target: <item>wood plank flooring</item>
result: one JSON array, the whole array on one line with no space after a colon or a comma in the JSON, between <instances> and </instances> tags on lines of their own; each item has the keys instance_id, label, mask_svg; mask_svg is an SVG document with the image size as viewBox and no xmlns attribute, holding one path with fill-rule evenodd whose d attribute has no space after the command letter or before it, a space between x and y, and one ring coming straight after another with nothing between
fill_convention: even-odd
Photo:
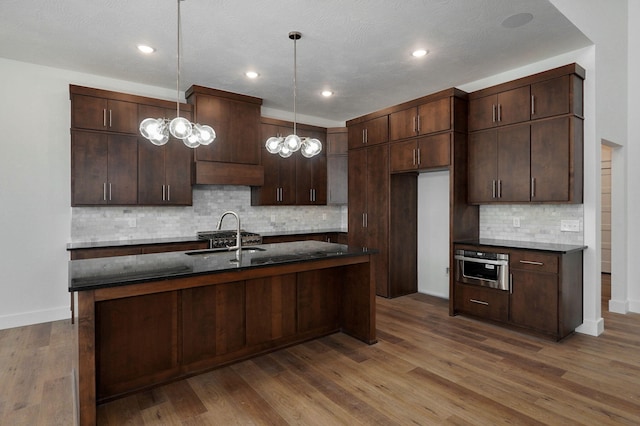
<instances>
[{"instance_id":1,"label":"wood plank flooring","mask_svg":"<svg viewBox=\"0 0 640 426\"><path fill-rule=\"evenodd\" d=\"M605 333L597 338L578 334L556 343L459 316L450 318L446 301L423 295L412 295L390 300L378 298L378 344L369 346L342 334L336 334L150 390L100 406L97 413L100 425L396 425L492 425L507 424L640 425L640 314L609 314L603 306ZM71 382L72 328L68 320L0 331L0 425L73 425L72 387Z\"/></svg>"}]
</instances>

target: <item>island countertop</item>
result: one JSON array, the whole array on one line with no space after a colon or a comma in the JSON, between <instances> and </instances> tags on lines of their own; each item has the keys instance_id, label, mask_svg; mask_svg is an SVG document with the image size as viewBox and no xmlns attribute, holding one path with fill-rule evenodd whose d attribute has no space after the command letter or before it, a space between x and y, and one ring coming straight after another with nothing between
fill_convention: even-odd
<instances>
[{"instance_id":1,"label":"island countertop","mask_svg":"<svg viewBox=\"0 0 640 426\"><path fill-rule=\"evenodd\" d=\"M74 292L134 284L160 280L234 271L333 258L359 256L373 254L376 250L364 250L360 247L350 247L345 245L315 241L296 241L296 242L268 244L244 247L239 256L236 251L220 249L148 254L69 261L69 291Z\"/></svg>"}]
</instances>

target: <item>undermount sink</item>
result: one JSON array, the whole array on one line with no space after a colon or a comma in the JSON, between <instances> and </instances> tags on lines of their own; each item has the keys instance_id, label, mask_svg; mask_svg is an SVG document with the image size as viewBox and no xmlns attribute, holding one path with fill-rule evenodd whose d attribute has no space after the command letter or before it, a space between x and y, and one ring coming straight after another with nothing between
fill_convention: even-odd
<instances>
[{"instance_id":1,"label":"undermount sink","mask_svg":"<svg viewBox=\"0 0 640 426\"><path fill-rule=\"evenodd\" d=\"M215 248L213 249L208 249L193 251L186 252L185 254L190 256L207 255L222 253L228 253L237 251L235 250L230 250L226 248ZM260 252L267 250L259 247L248 247L241 247L240 251L249 253Z\"/></svg>"}]
</instances>

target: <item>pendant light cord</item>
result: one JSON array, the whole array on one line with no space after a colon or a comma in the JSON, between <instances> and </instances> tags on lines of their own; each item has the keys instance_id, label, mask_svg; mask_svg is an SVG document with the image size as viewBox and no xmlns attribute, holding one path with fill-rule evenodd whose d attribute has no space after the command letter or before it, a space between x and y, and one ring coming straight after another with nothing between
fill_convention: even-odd
<instances>
[{"instance_id":1,"label":"pendant light cord","mask_svg":"<svg viewBox=\"0 0 640 426\"><path fill-rule=\"evenodd\" d=\"M177 0L177 68L176 72L177 76L176 81L176 117L180 117L180 109L179 105L180 93L180 75L181 63L180 65L181 57L181 11L180 2L184 0Z\"/></svg>"},{"instance_id":2,"label":"pendant light cord","mask_svg":"<svg viewBox=\"0 0 640 426\"><path fill-rule=\"evenodd\" d=\"M296 96L297 94L297 41L298 37L297 34L294 38L294 67L293 86L294 90L293 94L294 100L294 119L293 134L297 136L296 122L297 124Z\"/></svg>"}]
</instances>

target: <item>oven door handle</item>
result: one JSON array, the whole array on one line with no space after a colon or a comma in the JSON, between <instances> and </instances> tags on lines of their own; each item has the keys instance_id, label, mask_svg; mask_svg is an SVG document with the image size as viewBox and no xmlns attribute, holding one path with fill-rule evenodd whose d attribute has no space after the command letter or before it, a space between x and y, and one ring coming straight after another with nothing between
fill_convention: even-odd
<instances>
[{"instance_id":1,"label":"oven door handle","mask_svg":"<svg viewBox=\"0 0 640 426\"><path fill-rule=\"evenodd\" d=\"M455 255L454 259L458 260L467 261L477 263L488 264L500 266L508 266L509 262L508 260L495 260L483 259L468 257L460 255Z\"/></svg>"}]
</instances>

